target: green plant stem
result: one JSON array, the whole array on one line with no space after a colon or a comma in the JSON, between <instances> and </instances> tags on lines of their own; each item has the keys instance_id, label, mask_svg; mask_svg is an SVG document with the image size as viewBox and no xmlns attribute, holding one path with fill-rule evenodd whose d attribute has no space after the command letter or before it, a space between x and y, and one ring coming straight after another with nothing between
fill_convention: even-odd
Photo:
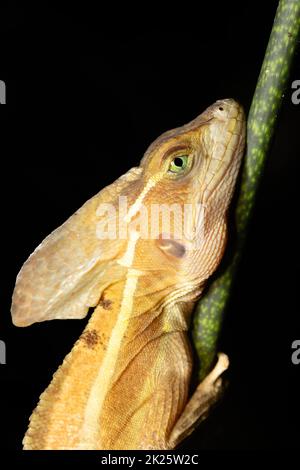
<instances>
[{"instance_id":1,"label":"green plant stem","mask_svg":"<svg viewBox=\"0 0 300 470\"><path fill-rule=\"evenodd\" d=\"M226 306L228 302L235 272L242 252L248 225L252 213L256 195L260 182L282 100L297 42L300 26L300 0L280 0L266 52L249 113L247 128L247 151L245 159L240 190L236 210L237 246L231 263L224 273L214 281L203 298L199 302L196 308L194 319L193 334L195 344L200 360L200 378L205 377L210 369L215 357L218 338Z\"/></svg>"}]
</instances>

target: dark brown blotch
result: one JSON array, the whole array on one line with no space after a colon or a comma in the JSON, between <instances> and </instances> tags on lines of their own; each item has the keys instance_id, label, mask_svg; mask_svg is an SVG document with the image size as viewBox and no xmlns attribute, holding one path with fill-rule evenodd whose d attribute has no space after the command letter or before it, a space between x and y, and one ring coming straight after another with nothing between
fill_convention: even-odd
<instances>
[{"instance_id":1,"label":"dark brown blotch","mask_svg":"<svg viewBox=\"0 0 300 470\"><path fill-rule=\"evenodd\" d=\"M84 342L87 347L92 349L97 345L99 340L99 336L96 330L86 330L82 335L80 339Z\"/></svg>"},{"instance_id":2,"label":"dark brown blotch","mask_svg":"<svg viewBox=\"0 0 300 470\"><path fill-rule=\"evenodd\" d=\"M113 302L111 300L107 299L105 299L104 297L100 299L99 304L103 309L110 310Z\"/></svg>"}]
</instances>

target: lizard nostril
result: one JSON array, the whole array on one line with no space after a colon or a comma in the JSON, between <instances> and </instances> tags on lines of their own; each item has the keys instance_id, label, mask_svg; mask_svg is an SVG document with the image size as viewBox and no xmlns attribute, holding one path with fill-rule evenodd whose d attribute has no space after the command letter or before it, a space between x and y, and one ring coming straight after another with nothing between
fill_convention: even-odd
<instances>
[{"instance_id":1,"label":"lizard nostril","mask_svg":"<svg viewBox=\"0 0 300 470\"><path fill-rule=\"evenodd\" d=\"M222 111L225 109L223 107L219 107L219 110Z\"/></svg>"}]
</instances>

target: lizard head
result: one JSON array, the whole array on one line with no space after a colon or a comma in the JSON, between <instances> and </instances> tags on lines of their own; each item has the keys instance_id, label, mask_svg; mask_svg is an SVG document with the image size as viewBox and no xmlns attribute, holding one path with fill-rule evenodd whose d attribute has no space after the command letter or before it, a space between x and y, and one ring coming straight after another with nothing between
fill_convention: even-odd
<instances>
[{"instance_id":1,"label":"lizard head","mask_svg":"<svg viewBox=\"0 0 300 470\"><path fill-rule=\"evenodd\" d=\"M245 138L245 117L242 107L233 99L224 99L216 102L195 119L182 127L166 132L151 144L141 161L143 188L150 188L143 201L149 207L157 204L165 208L165 215L171 215L169 230L164 230L163 209L157 227L150 227L156 234L156 247L165 254L165 263L171 263L185 277L190 274L198 284L209 277L218 265L224 250L226 239L226 215L233 193L244 148Z\"/></svg>"}]
</instances>

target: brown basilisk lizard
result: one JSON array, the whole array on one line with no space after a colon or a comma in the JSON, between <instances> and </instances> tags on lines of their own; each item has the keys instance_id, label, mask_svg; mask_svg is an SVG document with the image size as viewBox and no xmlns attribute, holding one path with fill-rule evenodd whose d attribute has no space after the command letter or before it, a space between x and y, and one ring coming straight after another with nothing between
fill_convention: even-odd
<instances>
[{"instance_id":1,"label":"brown basilisk lizard","mask_svg":"<svg viewBox=\"0 0 300 470\"><path fill-rule=\"evenodd\" d=\"M192 358L187 332L193 305L200 295L206 281L219 264L226 242L226 214L234 189L245 141L245 120L242 108L233 100L218 101L188 124L163 134L148 149L139 166L130 170L87 202L60 227L47 237L24 264L18 276L13 296L12 316L15 326L27 326L35 322L56 319L83 318L91 306L95 309L84 331L42 395L30 419L30 424L23 442L25 449L172 449L190 433L216 400L221 390L221 375L228 365L227 355L220 353L216 366L189 399L189 387L192 368ZM171 207L176 209L169 217L169 231L166 227L162 210ZM144 236L148 223L152 231L151 236ZM124 211L119 202L126 200L128 210ZM153 223L153 207L159 215Z\"/></svg>"}]
</instances>

